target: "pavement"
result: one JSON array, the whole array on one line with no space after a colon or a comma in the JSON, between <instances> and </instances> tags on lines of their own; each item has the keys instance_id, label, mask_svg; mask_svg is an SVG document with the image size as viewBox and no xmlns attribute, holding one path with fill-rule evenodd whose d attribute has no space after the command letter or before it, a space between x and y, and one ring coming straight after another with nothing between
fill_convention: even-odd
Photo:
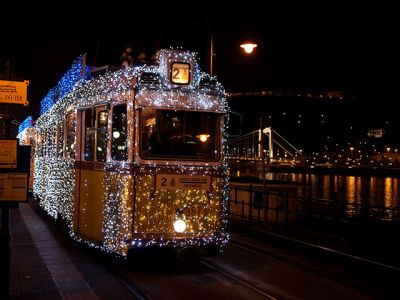
<instances>
[{"instance_id":1,"label":"pavement","mask_svg":"<svg viewBox=\"0 0 400 300\"><path fill-rule=\"evenodd\" d=\"M137 299L107 267L111 260L102 260L102 256L86 247L80 246L57 228L52 220L39 209L35 199L30 198L29 203L21 203L18 208L10 209L10 232L11 250L9 286L9 299L44 299L48 300L59 299ZM7 299L7 295L0 295L0 299Z\"/></svg>"}]
</instances>

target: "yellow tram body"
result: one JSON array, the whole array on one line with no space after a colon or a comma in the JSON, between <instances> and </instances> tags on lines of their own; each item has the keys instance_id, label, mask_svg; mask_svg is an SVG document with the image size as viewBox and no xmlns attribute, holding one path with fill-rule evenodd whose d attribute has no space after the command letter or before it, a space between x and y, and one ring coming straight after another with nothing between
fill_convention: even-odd
<instances>
[{"instance_id":1,"label":"yellow tram body","mask_svg":"<svg viewBox=\"0 0 400 300\"><path fill-rule=\"evenodd\" d=\"M91 245L112 252L125 255L130 248L147 247L223 246L228 240L226 229L227 201L227 167L225 157L225 116L227 112L227 104L222 86L208 75L200 71L194 52L174 50L159 50L156 64L126 68L90 79L79 79L68 92L62 93L63 85L58 88L59 99L40 116L35 125L35 149L33 191L41 206L54 218L60 218L68 224L72 236Z\"/></svg>"}]
</instances>

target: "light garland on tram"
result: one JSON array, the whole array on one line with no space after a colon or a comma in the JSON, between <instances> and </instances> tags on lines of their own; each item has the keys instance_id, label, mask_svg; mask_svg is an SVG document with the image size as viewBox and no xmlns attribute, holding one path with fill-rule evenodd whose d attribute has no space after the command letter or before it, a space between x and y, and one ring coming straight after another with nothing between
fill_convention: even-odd
<instances>
[{"instance_id":1,"label":"light garland on tram","mask_svg":"<svg viewBox=\"0 0 400 300\"><path fill-rule=\"evenodd\" d=\"M20 133L24 130L28 128L31 128L33 124L33 121L32 116L28 116L24 121L22 121L18 128L18 133Z\"/></svg>"},{"instance_id":2,"label":"light garland on tram","mask_svg":"<svg viewBox=\"0 0 400 300\"><path fill-rule=\"evenodd\" d=\"M70 92L75 86L78 82L84 79L84 75L87 70L83 70L84 66L82 62L83 57L78 57L73 63L69 70L65 73L58 83L56 87L52 88L48 93L42 100L40 104L40 113L41 115L48 111L55 104Z\"/></svg>"},{"instance_id":3,"label":"light garland on tram","mask_svg":"<svg viewBox=\"0 0 400 300\"><path fill-rule=\"evenodd\" d=\"M37 139L35 155L34 195L40 198L40 204L52 218L62 217L67 222L71 236L91 246L110 252L126 255L128 247L165 246L209 245L215 243L222 245L226 243L229 237L226 232L228 195L227 164L225 159L222 166L188 166L184 164L173 166L163 166L162 171L180 174L211 176L211 191L199 190L179 190L173 191L155 190L152 174L159 172L161 168L152 163L144 164L121 162L108 160L104 165L105 176L103 184L105 188L103 196L104 209L103 213L105 217L103 226L104 242L102 247L87 241L75 235L73 230L74 190L75 181L74 172L74 159L67 157L57 145L57 124L64 121L67 112L77 113L77 109L116 101L128 103L128 115L134 106L132 87L138 86L137 77L144 72L152 72L167 76L165 67L153 66L144 66L125 69L86 81L77 81L75 74L70 80L64 75L62 86L74 83L73 87L56 102L47 107L54 97L54 90L50 91L43 100L43 110L47 111L37 120L36 131ZM214 94L206 90L194 90L200 79L210 77L199 71L195 62L192 86L182 91L174 90L172 86L163 81L160 85L141 86L136 96L135 106L169 107L211 111L223 113L228 110L223 88L218 82ZM172 215L179 215L187 224L186 233L190 233L190 238L179 239L180 234L173 231L171 224L163 223ZM163 59L172 60L195 61L195 54L191 52L179 52L172 55L168 52L159 51L160 66L164 66ZM132 167L140 185L136 195L136 203L131 203L133 199L133 180ZM226 128L223 128L223 146L221 150L221 157L225 157L226 143ZM133 123L133 115L129 115L128 130L135 130L138 125ZM145 215L138 211L138 204L147 200ZM156 232L167 232L172 239L167 239L163 236L157 236ZM217 199L221 192L223 196L222 203ZM214 232L220 228L219 235L209 235ZM135 224L132 237L132 221ZM129 148L138 146L128 144ZM72 127L76 129L76 120Z\"/></svg>"}]
</instances>

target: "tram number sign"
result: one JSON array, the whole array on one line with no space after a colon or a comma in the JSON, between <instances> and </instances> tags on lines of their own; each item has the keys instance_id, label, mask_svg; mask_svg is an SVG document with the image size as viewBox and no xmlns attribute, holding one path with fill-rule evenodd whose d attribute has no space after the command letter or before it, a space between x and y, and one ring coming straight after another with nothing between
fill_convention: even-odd
<instances>
[{"instance_id":1,"label":"tram number sign","mask_svg":"<svg viewBox=\"0 0 400 300\"><path fill-rule=\"evenodd\" d=\"M186 63L172 63L171 68L171 82L175 84L189 84L190 78L190 64Z\"/></svg>"},{"instance_id":2,"label":"tram number sign","mask_svg":"<svg viewBox=\"0 0 400 300\"><path fill-rule=\"evenodd\" d=\"M203 190L210 191L211 181L210 176L192 175L185 175L163 174L156 174L156 189L176 190L180 189L181 190Z\"/></svg>"}]
</instances>

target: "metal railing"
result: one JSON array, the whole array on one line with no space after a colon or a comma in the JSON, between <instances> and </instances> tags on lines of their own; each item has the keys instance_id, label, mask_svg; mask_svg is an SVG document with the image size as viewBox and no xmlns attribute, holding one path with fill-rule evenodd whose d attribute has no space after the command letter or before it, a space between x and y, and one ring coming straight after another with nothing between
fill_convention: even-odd
<instances>
[{"instance_id":1,"label":"metal railing","mask_svg":"<svg viewBox=\"0 0 400 300\"><path fill-rule=\"evenodd\" d=\"M386 244L400 243L400 237L397 233L400 229L400 206L389 206L373 205L367 202L361 203L343 201L336 198L332 199L313 198L304 186L279 185L271 186L267 185L265 192L262 184L242 184L230 183L229 216L230 222L249 226L265 227L267 231L274 228L279 230L305 232L318 236L328 236L338 241L343 239L348 241L365 243Z\"/></svg>"},{"instance_id":2,"label":"metal railing","mask_svg":"<svg viewBox=\"0 0 400 300\"><path fill-rule=\"evenodd\" d=\"M250 225L255 223L260 224L287 224L296 220L297 208L296 209L297 197L297 190L292 188L286 188L268 187L265 191L265 193L262 185L248 185L230 184L229 215L232 220L246 222Z\"/></svg>"}]
</instances>

